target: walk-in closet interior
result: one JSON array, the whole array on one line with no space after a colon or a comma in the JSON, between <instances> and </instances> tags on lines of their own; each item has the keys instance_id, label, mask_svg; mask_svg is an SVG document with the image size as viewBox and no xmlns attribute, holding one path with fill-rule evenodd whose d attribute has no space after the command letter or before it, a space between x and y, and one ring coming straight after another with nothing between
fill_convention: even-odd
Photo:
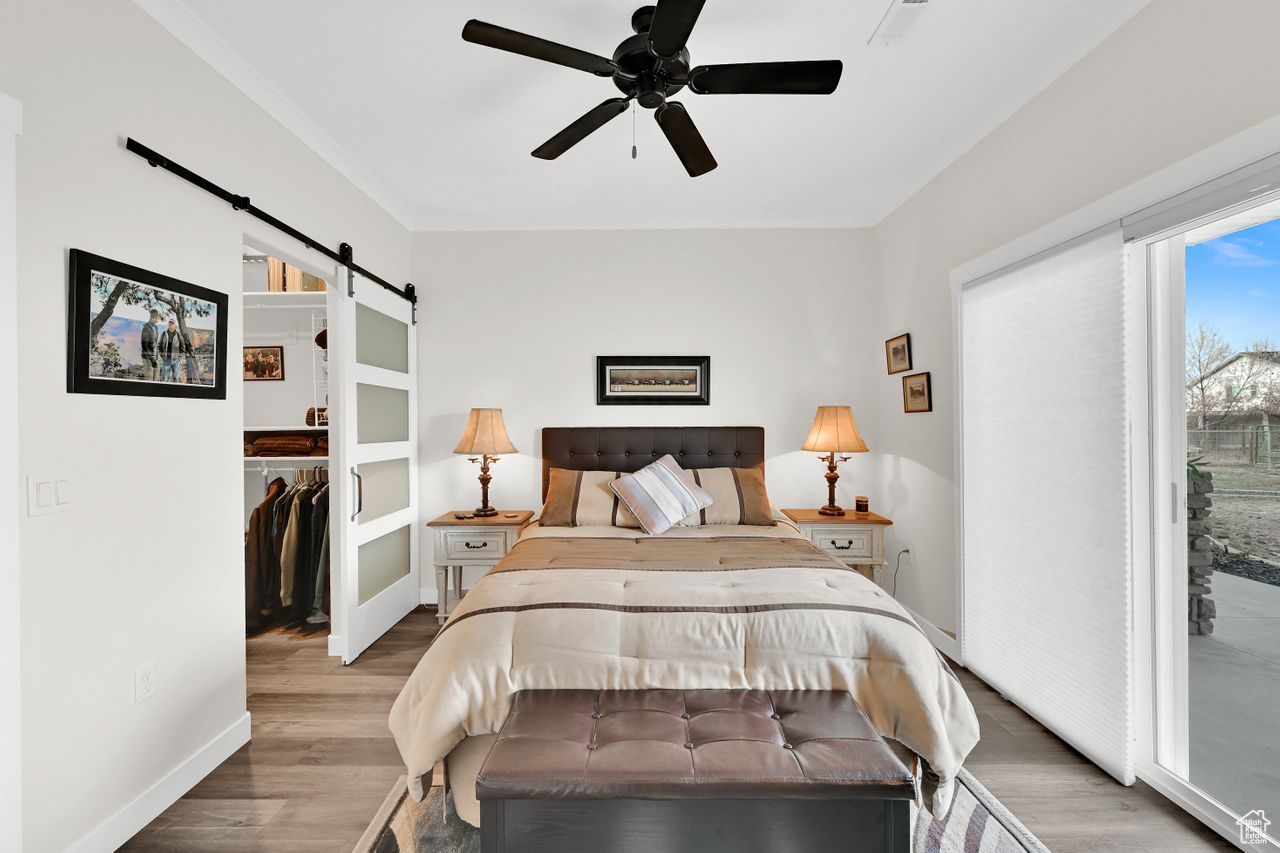
<instances>
[{"instance_id":1,"label":"walk-in closet interior","mask_svg":"<svg viewBox=\"0 0 1280 853\"><path fill-rule=\"evenodd\" d=\"M271 630L313 631L326 629L330 622L329 436L328 423L329 374L326 284L323 280L247 246L243 253L243 299L244 457L246 629L249 636Z\"/></svg>"}]
</instances>

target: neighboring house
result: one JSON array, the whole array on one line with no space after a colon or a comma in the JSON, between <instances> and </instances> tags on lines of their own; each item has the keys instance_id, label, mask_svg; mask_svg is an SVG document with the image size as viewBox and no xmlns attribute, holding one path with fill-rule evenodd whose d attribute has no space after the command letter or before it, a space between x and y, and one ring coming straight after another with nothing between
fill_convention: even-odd
<instances>
[{"instance_id":1,"label":"neighboring house","mask_svg":"<svg viewBox=\"0 0 1280 853\"><path fill-rule=\"evenodd\" d=\"M1187 384L1187 416L1189 429L1232 429L1280 422L1280 352L1257 350L1237 353L1200 378Z\"/></svg>"}]
</instances>

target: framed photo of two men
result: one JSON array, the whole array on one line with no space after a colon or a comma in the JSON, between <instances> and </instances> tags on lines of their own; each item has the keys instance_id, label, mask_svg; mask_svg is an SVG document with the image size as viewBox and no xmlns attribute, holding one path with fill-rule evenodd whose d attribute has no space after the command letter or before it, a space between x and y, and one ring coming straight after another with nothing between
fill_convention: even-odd
<instances>
[{"instance_id":1,"label":"framed photo of two men","mask_svg":"<svg viewBox=\"0 0 1280 853\"><path fill-rule=\"evenodd\" d=\"M228 299L226 294L77 249L70 250L67 388L74 393L217 399L226 399L226 370Z\"/></svg>"}]
</instances>

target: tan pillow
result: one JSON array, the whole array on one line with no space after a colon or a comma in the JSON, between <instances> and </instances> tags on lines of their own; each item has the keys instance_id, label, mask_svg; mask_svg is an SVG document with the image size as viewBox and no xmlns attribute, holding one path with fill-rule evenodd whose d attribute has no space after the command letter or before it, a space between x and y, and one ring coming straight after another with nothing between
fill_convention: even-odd
<instances>
[{"instance_id":1,"label":"tan pillow","mask_svg":"<svg viewBox=\"0 0 1280 853\"><path fill-rule=\"evenodd\" d=\"M777 522L773 515L765 487L763 471L752 468L711 468L689 470L697 484L712 496L713 504L688 516L680 522L679 526L694 527L704 525L734 525L775 526Z\"/></svg>"},{"instance_id":2,"label":"tan pillow","mask_svg":"<svg viewBox=\"0 0 1280 853\"><path fill-rule=\"evenodd\" d=\"M639 522L608 486L612 482L623 475L618 472L594 471L579 471L551 468L547 494L541 515L541 526L549 527L612 526L631 528L640 528Z\"/></svg>"}]
</instances>

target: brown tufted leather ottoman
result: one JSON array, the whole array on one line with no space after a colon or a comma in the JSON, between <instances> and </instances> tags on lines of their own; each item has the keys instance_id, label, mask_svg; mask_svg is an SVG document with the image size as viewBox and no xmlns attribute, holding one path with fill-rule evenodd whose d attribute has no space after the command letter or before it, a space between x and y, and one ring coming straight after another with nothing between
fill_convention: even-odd
<instances>
[{"instance_id":1,"label":"brown tufted leather ottoman","mask_svg":"<svg viewBox=\"0 0 1280 853\"><path fill-rule=\"evenodd\" d=\"M477 778L483 853L730 853L815 853L819 851L907 851L909 847L909 804L915 793L912 775L884 742L849 693L829 691L690 690L549 690L520 692Z\"/></svg>"}]
</instances>

